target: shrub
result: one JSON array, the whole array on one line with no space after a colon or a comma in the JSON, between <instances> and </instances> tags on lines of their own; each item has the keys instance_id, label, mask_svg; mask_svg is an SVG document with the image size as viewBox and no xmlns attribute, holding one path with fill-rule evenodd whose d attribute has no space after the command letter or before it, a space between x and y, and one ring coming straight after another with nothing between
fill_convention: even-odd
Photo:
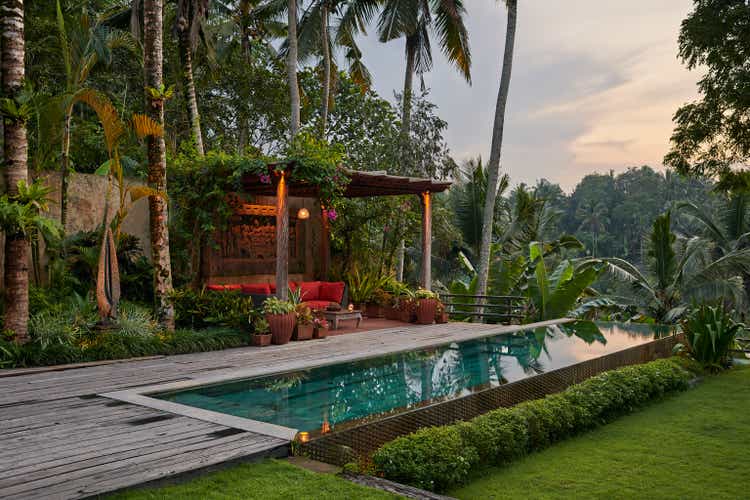
<instances>
[{"instance_id":1,"label":"shrub","mask_svg":"<svg viewBox=\"0 0 750 500\"><path fill-rule=\"evenodd\" d=\"M693 374L684 368L683 360L663 359L645 364L625 367L600 374L543 399L525 402L514 407L497 409L463 423L423 429L385 444L373 456L375 471L389 479L436 491L460 484L465 481L472 468L480 463L503 464L529 452L539 450L567 437L597 426L669 393L686 389Z\"/></svg>"},{"instance_id":2,"label":"shrub","mask_svg":"<svg viewBox=\"0 0 750 500\"><path fill-rule=\"evenodd\" d=\"M181 288L173 291L171 295L175 309L175 319L177 326L188 328L204 328L210 326L225 326L239 328L245 328L247 324L247 319L253 309L253 303L250 297L234 291L226 291L216 292L204 290L197 291L189 288Z\"/></svg>"},{"instance_id":3,"label":"shrub","mask_svg":"<svg viewBox=\"0 0 750 500\"><path fill-rule=\"evenodd\" d=\"M473 466L479 462L479 456L476 449L465 443L457 425L422 429L410 435L398 438L380 448L373 456L373 460L378 470L390 479L430 490L441 491L454 484L459 484L465 480Z\"/></svg>"},{"instance_id":4,"label":"shrub","mask_svg":"<svg viewBox=\"0 0 750 500\"><path fill-rule=\"evenodd\" d=\"M524 454L527 448L528 438L528 432L526 422L522 415L511 409L502 408L485 414L475 418L468 423L457 424L465 446L476 449L482 462L490 462L500 464L507 462Z\"/></svg>"},{"instance_id":5,"label":"shrub","mask_svg":"<svg viewBox=\"0 0 750 500\"><path fill-rule=\"evenodd\" d=\"M262 310L264 314L269 315L280 315L295 312L295 304L292 302L279 299L276 297L270 297L264 301Z\"/></svg>"},{"instance_id":6,"label":"shrub","mask_svg":"<svg viewBox=\"0 0 750 500\"><path fill-rule=\"evenodd\" d=\"M729 364L729 350L734 346L737 333L743 329L744 325L733 320L730 313L726 312L723 308L702 305L691 311L687 317L681 324L691 356L709 369L718 370Z\"/></svg>"}]
</instances>

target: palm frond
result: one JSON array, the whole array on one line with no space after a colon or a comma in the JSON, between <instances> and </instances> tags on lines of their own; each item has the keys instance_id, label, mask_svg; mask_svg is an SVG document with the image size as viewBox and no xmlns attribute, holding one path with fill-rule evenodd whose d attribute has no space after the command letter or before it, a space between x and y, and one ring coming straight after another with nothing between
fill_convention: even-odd
<instances>
[{"instance_id":1,"label":"palm frond","mask_svg":"<svg viewBox=\"0 0 750 500\"><path fill-rule=\"evenodd\" d=\"M159 137L163 136L164 132L162 125L146 115L134 114L131 119L132 128L139 139L151 136L152 137Z\"/></svg>"},{"instance_id":2,"label":"palm frond","mask_svg":"<svg viewBox=\"0 0 750 500\"><path fill-rule=\"evenodd\" d=\"M439 38L440 47L450 62L456 66L467 81L471 84L471 55L469 45L469 35L464 23L464 18L466 10L461 0L433 0L435 16L434 29Z\"/></svg>"},{"instance_id":3,"label":"palm frond","mask_svg":"<svg viewBox=\"0 0 750 500\"><path fill-rule=\"evenodd\" d=\"M126 126L120 118L118 113L107 97L92 89L83 89L75 94L75 100L85 103L93 109L97 114L104 130L105 142L108 151L111 157L116 147L126 131Z\"/></svg>"}]
</instances>

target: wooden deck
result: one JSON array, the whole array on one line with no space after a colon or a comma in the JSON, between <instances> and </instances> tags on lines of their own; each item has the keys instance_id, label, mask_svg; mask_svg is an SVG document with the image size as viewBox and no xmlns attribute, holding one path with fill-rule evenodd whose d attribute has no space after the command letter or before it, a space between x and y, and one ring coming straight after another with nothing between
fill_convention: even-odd
<instances>
[{"instance_id":1,"label":"wooden deck","mask_svg":"<svg viewBox=\"0 0 750 500\"><path fill-rule=\"evenodd\" d=\"M513 331L521 327L457 323L421 326L410 325L265 348L243 348L83 367L58 371L0 370L0 484L0 498L79 498L99 494L245 457L285 452L288 440L107 398L100 395L158 384L182 383L250 376L396 352Z\"/></svg>"}]
</instances>

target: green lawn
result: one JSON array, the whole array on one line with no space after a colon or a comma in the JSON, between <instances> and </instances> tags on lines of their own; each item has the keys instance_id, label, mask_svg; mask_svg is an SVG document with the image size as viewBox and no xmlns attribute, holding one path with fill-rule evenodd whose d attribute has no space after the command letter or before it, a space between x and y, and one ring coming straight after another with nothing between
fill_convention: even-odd
<instances>
[{"instance_id":1,"label":"green lawn","mask_svg":"<svg viewBox=\"0 0 750 500\"><path fill-rule=\"evenodd\" d=\"M384 500L399 498L387 493L363 487L329 474L314 473L282 461L271 460L263 462L243 464L203 476L186 483L159 488L147 488L125 492L107 498L113 500L181 499L244 499L315 500L322 499L329 500L342 499Z\"/></svg>"},{"instance_id":2,"label":"green lawn","mask_svg":"<svg viewBox=\"0 0 750 500\"><path fill-rule=\"evenodd\" d=\"M448 493L461 499L524 498L712 498L747 498L750 494L747 482L750 469L750 368L745 367L714 377L708 377L700 386L579 437L565 441L506 467L488 469L466 486Z\"/></svg>"}]
</instances>

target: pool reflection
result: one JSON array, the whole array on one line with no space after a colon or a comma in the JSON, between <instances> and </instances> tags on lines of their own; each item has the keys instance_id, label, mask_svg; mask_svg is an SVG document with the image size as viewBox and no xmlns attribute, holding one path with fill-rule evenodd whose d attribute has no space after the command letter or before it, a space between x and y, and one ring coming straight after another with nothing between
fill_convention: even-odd
<instances>
[{"instance_id":1,"label":"pool reflection","mask_svg":"<svg viewBox=\"0 0 750 500\"><path fill-rule=\"evenodd\" d=\"M192 406L290 427L315 435L328 432L343 424L350 425L365 419L461 396L618 351L672 333L669 329L643 325L607 323L576 322L392 355L323 367L275 376L240 381L160 395L156 397Z\"/></svg>"}]
</instances>

